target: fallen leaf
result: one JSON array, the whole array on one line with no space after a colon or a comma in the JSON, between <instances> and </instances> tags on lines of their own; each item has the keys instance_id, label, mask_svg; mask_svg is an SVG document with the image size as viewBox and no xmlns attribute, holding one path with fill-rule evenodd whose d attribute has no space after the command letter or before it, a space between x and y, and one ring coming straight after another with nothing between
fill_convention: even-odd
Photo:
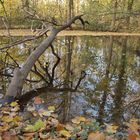
<instances>
[{"instance_id":1,"label":"fallen leaf","mask_svg":"<svg viewBox=\"0 0 140 140\"><path fill-rule=\"evenodd\" d=\"M128 135L128 140L136 140L137 136L135 133L132 133Z\"/></svg>"},{"instance_id":2,"label":"fallen leaf","mask_svg":"<svg viewBox=\"0 0 140 140\"><path fill-rule=\"evenodd\" d=\"M64 130L64 125L59 123L56 127L56 131L59 131Z\"/></svg>"},{"instance_id":3,"label":"fallen leaf","mask_svg":"<svg viewBox=\"0 0 140 140\"><path fill-rule=\"evenodd\" d=\"M18 106L18 103L17 102L13 102L9 105L12 107Z\"/></svg>"},{"instance_id":4,"label":"fallen leaf","mask_svg":"<svg viewBox=\"0 0 140 140\"><path fill-rule=\"evenodd\" d=\"M70 137L71 136L69 132L66 130L62 130L58 133L61 133L59 134L66 137Z\"/></svg>"},{"instance_id":5,"label":"fallen leaf","mask_svg":"<svg viewBox=\"0 0 140 140\"><path fill-rule=\"evenodd\" d=\"M34 103L38 105L43 103L43 100L39 97L35 97L34 99Z\"/></svg>"},{"instance_id":6,"label":"fallen leaf","mask_svg":"<svg viewBox=\"0 0 140 140\"><path fill-rule=\"evenodd\" d=\"M89 134L88 139L89 140L105 140L105 136L104 133L98 132L93 133L95 132L93 132Z\"/></svg>"},{"instance_id":7,"label":"fallen leaf","mask_svg":"<svg viewBox=\"0 0 140 140\"><path fill-rule=\"evenodd\" d=\"M65 128L69 131L73 131L74 129L71 125L67 124L66 124Z\"/></svg>"},{"instance_id":8,"label":"fallen leaf","mask_svg":"<svg viewBox=\"0 0 140 140\"><path fill-rule=\"evenodd\" d=\"M49 105L48 110L53 111L55 110L55 106L50 106Z\"/></svg>"},{"instance_id":9,"label":"fallen leaf","mask_svg":"<svg viewBox=\"0 0 140 140\"><path fill-rule=\"evenodd\" d=\"M106 132L109 133L116 133L118 126L111 124L107 124Z\"/></svg>"},{"instance_id":10,"label":"fallen leaf","mask_svg":"<svg viewBox=\"0 0 140 140\"><path fill-rule=\"evenodd\" d=\"M7 122L8 123L13 121L13 117L9 116L4 116L0 119L4 122Z\"/></svg>"},{"instance_id":11,"label":"fallen leaf","mask_svg":"<svg viewBox=\"0 0 140 140\"><path fill-rule=\"evenodd\" d=\"M76 124L80 124L81 122L85 122L87 120L85 118L80 116L81 117L76 117L73 119L72 120L73 123Z\"/></svg>"},{"instance_id":12,"label":"fallen leaf","mask_svg":"<svg viewBox=\"0 0 140 140\"><path fill-rule=\"evenodd\" d=\"M34 138L34 134L36 133L32 132L34 133L24 133L23 135L25 140L33 140Z\"/></svg>"}]
</instances>

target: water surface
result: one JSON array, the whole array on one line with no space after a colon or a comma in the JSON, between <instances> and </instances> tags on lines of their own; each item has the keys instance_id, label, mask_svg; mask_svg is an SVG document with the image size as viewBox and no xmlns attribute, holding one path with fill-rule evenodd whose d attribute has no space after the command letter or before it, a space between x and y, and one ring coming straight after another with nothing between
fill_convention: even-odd
<instances>
[{"instance_id":1,"label":"water surface","mask_svg":"<svg viewBox=\"0 0 140 140\"><path fill-rule=\"evenodd\" d=\"M98 119L101 122L113 122L120 123L134 117L134 118L138 118L140 115L140 105L139 101L140 89L140 46L139 48L140 41L140 37L127 37L129 36L119 37L112 36L104 37L82 36L69 36L65 37L58 37L53 44L55 52L61 59L55 70L53 83L54 87L61 88L70 88L74 89L77 88L77 92L72 92L68 91L62 92L48 92L41 95L44 99L46 104L57 105L57 110L62 121L67 121L73 117L79 115L83 115L88 118L90 117ZM7 75L12 75L13 69L16 66L22 66L24 61L27 57L41 41L41 39L30 43L24 43L8 50L8 52L1 52L0 58L1 62L0 64L2 76L1 75L0 81L2 90L5 91L10 79ZM47 68L49 73L52 74L52 70L58 58L52 53L51 49L48 49L40 58L33 70L28 76L28 80L33 82L26 81L23 92L43 86L47 86L49 79L47 73L43 71L42 67ZM6 39L1 39L1 44L3 45ZM87 75L81 81L80 79L83 75ZM36 68L40 75L34 72ZM78 85L79 80L81 85ZM43 81L41 78L42 75Z\"/></svg>"}]
</instances>

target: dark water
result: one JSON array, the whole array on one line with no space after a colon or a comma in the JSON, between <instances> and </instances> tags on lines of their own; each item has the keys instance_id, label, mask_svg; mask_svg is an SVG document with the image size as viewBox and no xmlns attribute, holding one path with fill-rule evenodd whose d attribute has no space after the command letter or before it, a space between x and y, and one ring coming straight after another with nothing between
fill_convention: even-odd
<instances>
[{"instance_id":1,"label":"dark water","mask_svg":"<svg viewBox=\"0 0 140 140\"><path fill-rule=\"evenodd\" d=\"M74 89L77 88L77 92L72 92L68 91L62 92L48 92L41 95L45 101L46 104L56 105L58 113L60 114L60 118L64 121L66 121L77 115L83 115L86 117L90 117L98 119L101 122L113 122L120 123L127 120L131 118L138 118L140 115L140 49L140 37L98 37L84 36L82 37L64 37L58 38L53 44L55 51L61 59L55 70L53 83L54 87L61 88L70 88ZM0 54L1 64L1 73L12 74L14 66L18 65L22 66L23 62L32 51L35 46L40 43L41 40L33 42L24 44L15 47L8 50L8 54L4 52ZM36 63L37 71L44 77L42 81L40 76L32 72L29 74L28 79L32 80L32 83L26 82L23 92L26 92L26 90L34 89L38 87L46 86L48 83L45 81L49 81L48 75L43 71L42 67L47 67L50 74L52 74L52 70L57 60L55 56L52 54L51 49L48 49L39 60L40 61ZM1 87L4 92L10 79L3 75L0 79ZM83 79L82 78L83 75L87 75ZM2 44L5 42L1 39ZM1 62L7 62L4 64ZM77 83L80 82L80 85Z\"/></svg>"}]
</instances>

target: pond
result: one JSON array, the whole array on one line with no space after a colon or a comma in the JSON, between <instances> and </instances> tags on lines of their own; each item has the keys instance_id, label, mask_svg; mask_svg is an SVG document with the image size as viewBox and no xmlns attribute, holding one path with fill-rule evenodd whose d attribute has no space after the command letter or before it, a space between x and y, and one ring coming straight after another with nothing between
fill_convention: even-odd
<instances>
[{"instance_id":1,"label":"pond","mask_svg":"<svg viewBox=\"0 0 140 140\"><path fill-rule=\"evenodd\" d=\"M46 50L46 52L41 56L29 75L27 80L24 86L23 93L29 90L32 90L44 86L49 85L48 81L50 81L49 76L50 75L54 77L53 84L53 88L62 88L77 89L77 92L68 90L62 92L57 91L44 93L40 95L43 99L47 105L50 104L56 106L59 116L63 122L67 121L75 116L81 115L90 118L95 118L102 123L107 122L113 122L120 123L127 120L131 118L139 118L140 114L140 68L140 37L112 36L97 37L89 36L68 36L66 37L58 37L53 44L54 52L50 49ZM6 89L12 75L13 70L15 66L22 66L23 62L27 57L35 48L41 41L42 39L36 41L28 42L22 44L11 48L6 52L1 52L0 59L0 70L1 75L0 80L1 90L5 92ZM1 40L1 46L8 41L4 36ZM57 61L60 56L60 62ZM47 69L45 72L44 68ZM18 37L14 38L17 39Z\"/></svg>"}]
</instances>

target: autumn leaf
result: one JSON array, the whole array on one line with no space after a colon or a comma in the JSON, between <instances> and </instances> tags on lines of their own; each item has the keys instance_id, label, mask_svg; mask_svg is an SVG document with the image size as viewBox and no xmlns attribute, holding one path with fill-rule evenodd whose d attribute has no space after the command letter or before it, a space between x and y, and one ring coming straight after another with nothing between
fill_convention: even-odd
<instances>
[{"instance_id":1,"label":"autumn leaf","mask_svg":"<svg viewBox=\"0 0 140 140\"><path fill-rule=\"evenodd\" d=\"M35 138L33 137L35 133L33 132L31 133L27 132L29 133L24 133L23 135L25 140L31 140Z\"/></svg>"},{"instance_id":2,"label":"autumn leaf","mask_svg":"<svg viewBox=\"0 0 140 140\"><path fill-rule=\"evenodd\" d=\"M70 126L72 125L66 124L65 127L68 131L73 131L74 129L74 127Z\"/></svg>"},{"instance_id":3,"label":"autumn leaf","mask_svg":"<svg viewBox=\"0 0 140 140\"><path fill-rule=\"evenodd\" d=\"M37 131L42 128L44 127L44 122L40 119L33 125L28 125L23 129L27 132L28 130L28 132L32 132Z\"/></svg>"},{"instance_id":4,"label":"autumn leaf","mask_svg":"<svg viewBox=\"0 0 140 140\"><path fill-rule=\"evenodd\" d=\"M29 132L34 132L34 126L32 125L27 125L24 129L24 131Z\"/></svg>"},{"instance_id":5,"label":"autumn leaf","mask_svg":"<svg viewBox=\"0 0 140 140\"><path fill-rule=\"evenodd\" d=\"M126 124L132 132L136 134L138 137L139 133L138 130L140 129L140 125L138 124L138 120L136 119L131 119L128 124L127 122Z\"/></svg>"},{"instance_id":6,"label":"autumn leaf","mask_svg":"<svg viewBox=\"0 0 140 140\"><path fill-rule=\"evenodd\" d=\"M111 134L116 133L118 126L111 124L107 124L106 132L109 133L113 133Z\"/></svg>"},{"instance_id":7,"label":"autumn leaf","mask_svg":"<svg viewBox=\"0 0 140 140\"><path fill-rule=\"evenodd\" d=\"M128 140L136 140L137 136L135 133L132 133L128 135Z\"/></svg>"},{"instance_id":8,"label":"autumn leaf","mask_svg":"<svg viewBox=\"0 0 140 140\"><path fill-rule=\"evenodd\" d=\"M59 131L64 130L64 125L59 123L56 127L56 131Z\"/></svg>"},{"instance_id":9,"label":"autumn leaf","mask_svg":"<svg viewBox=\"0 0 140 140\"><path fill-rule=\"evenodd\" d=\"M34 101L35 102L33 103L38 105L43 103L43 100L39 97L35 97Z\"/></svg>"},{"instance_id":10,"label":"autumn leaf","mask_svg":"<svg viewBox=\"0 0 140 140\"><path fill-rule=\"evenodd\" d=\"M73 119L72 120L73 123L76 124L80 124L81 122L85 122L87 120L85 118L80 116L81 117L76 117Z\"/></svg>"},{"instance_id":11,"label":"autumn leaf","mask_svg":"<svg viewBox=\"0 0 140 140\"><path fill-rule=\"evenodd\" d=\"M88 137L88 140L105 140L105 136L104 133L99 132L97 131L98 132L93 133L95 132L90 133Z\"/></svg>"},{"instance_id":12,"label":"autumn leaf","mask_svg":"<svg viewBox=\"0 0 140 140\"><path fill-rule=\"evenodd\" d=\"M48 110L53 111L55 110L55 107L54 106L50 106L49 105Z\"/></svg>"},{"instance_id":13,"label":"autumn leaf","mask_svg":"<svg viewBox=\"0 0 140 140\"><path fill-rule=\"evenodd\" d=\"M71 136L69 132L66 130L62 130L58 133L61 133L59 134L66 137L70 137Z\"/></svg>"},{"instance_id":14,"label":"autumn leaf","mask_svg":"<svg viewBox=\"0 0 140 140\"><path fill-rule=\"evenodd\" d=\"M7 122L8 123L13 121L13 117L9 116L4 116L0 119L4 122Z\"/></svg>"},{"instance_id":15,"label":"autumn leaf","mask_svg":"<svg viewBox=\"0 0 140 140\"><path fill-rule=\"evenodd\" d=\"M17 102L13 102L9 105L12 107L14 107L18 106L18 103Z\"/></svg>"},{"instance_id":16,"label":"autumn leaf","mask_svg":"<svg viewBox=\"0 0 140 140\"><path fill-rule=\"evenodd\" d=\"M40 131L39 136L41 139L47 139L49 135L48 134L44 134L41 132Z\"/></svg>"}]
</instances>

